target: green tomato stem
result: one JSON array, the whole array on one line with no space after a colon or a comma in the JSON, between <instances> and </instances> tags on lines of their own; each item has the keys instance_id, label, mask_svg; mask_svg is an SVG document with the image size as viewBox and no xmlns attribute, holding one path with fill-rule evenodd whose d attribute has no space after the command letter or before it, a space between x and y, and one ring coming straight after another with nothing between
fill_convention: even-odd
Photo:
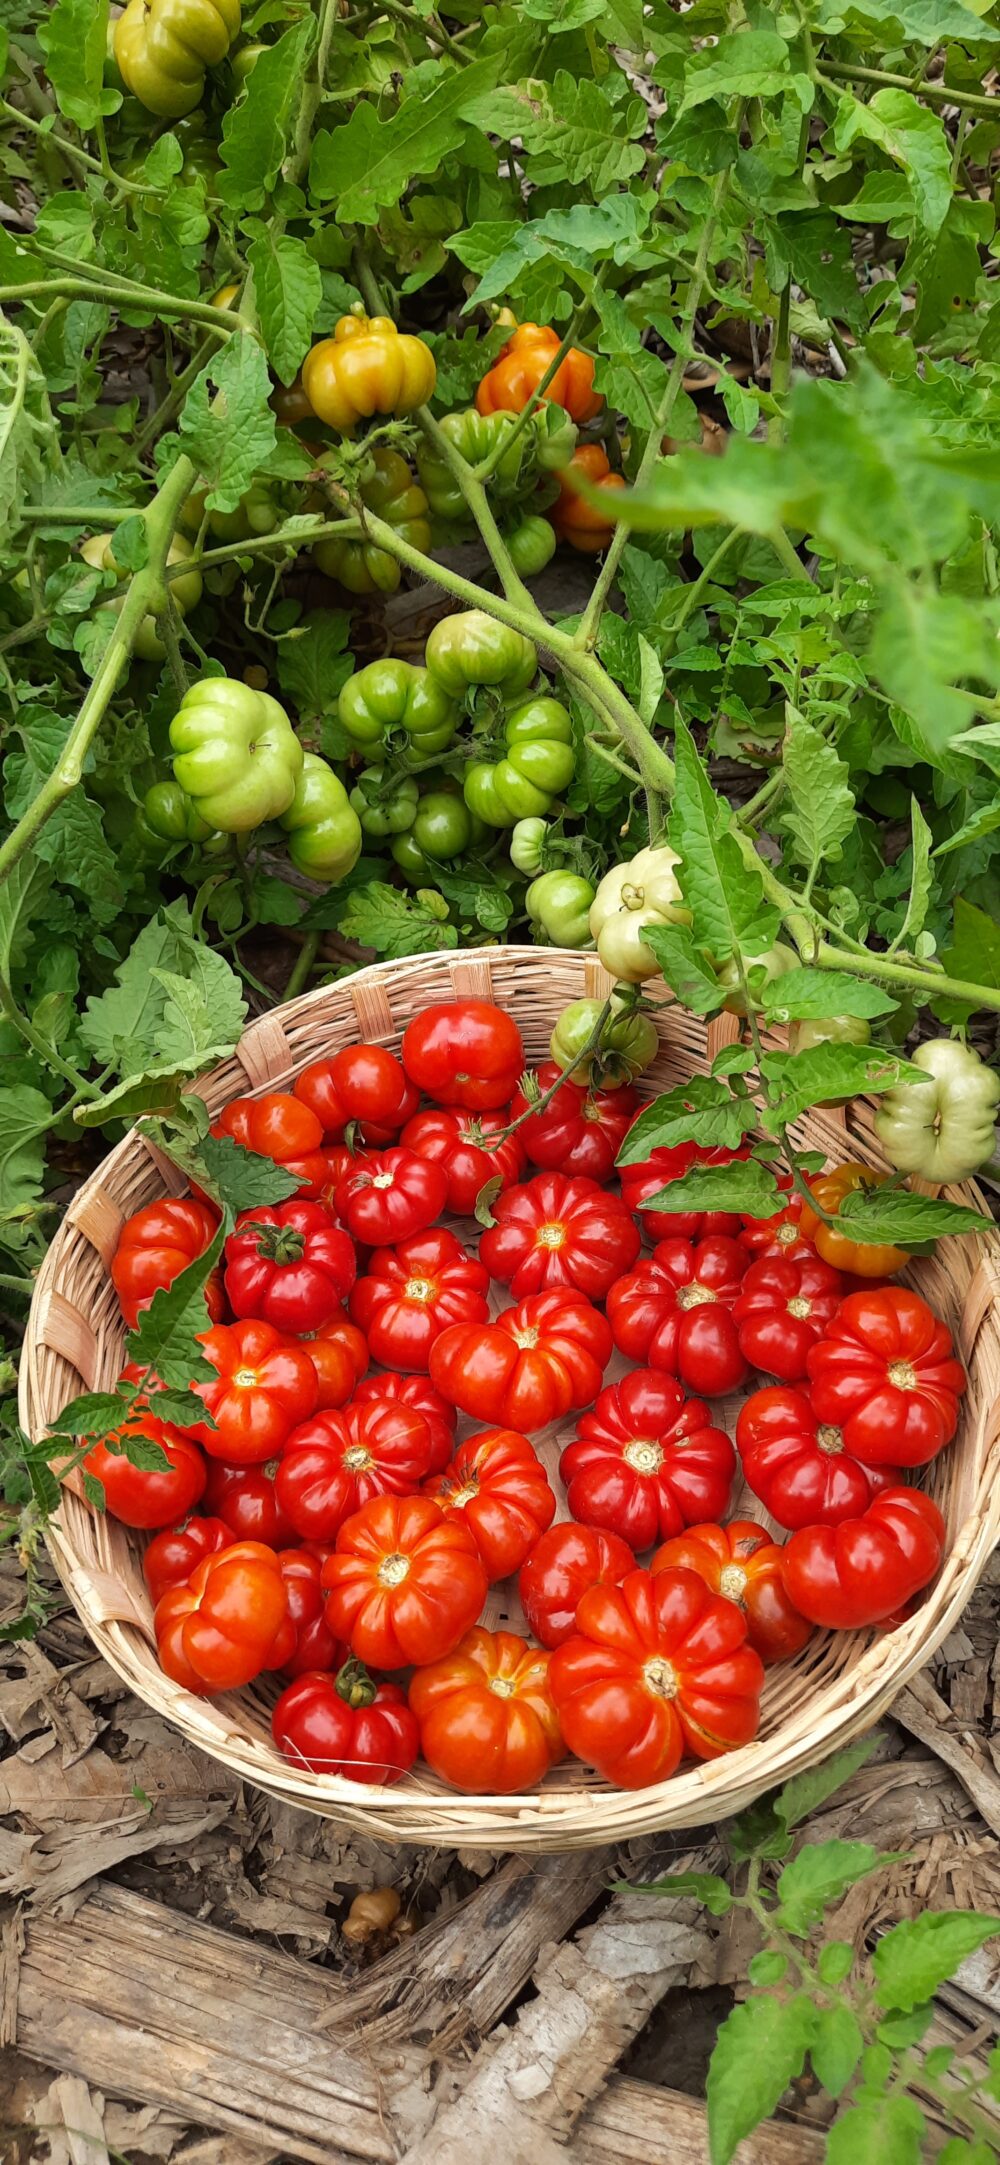
<instances>
[{"instance_id":1,"label":"green tomato stem","mask_svg":"<svg viewBox=\"0 0 1000 2165\"><path fill-rule=\"evenodd\" d=\"M912 92L914 86L911 77L859 65L836 62L825 56L822 67L815 78L825 88L836 91L836 83L827 81L830 77L850 82L855 81L887 87L899 88ZM959 90L947 85L921 81L918 94L930 102L952 106L991 118L996 118L997 102L995 98Z\"/></svg>"},{"instance_id":2,"label":"green tomato stem","mask_svg":"<svg viewBox=\"0 0 1000 2165\"><path fill-rule=\"evenodd\" d=\"M295 998L304 990L319 953L320 937L319 932L311 932L304 937L296 960L285 986L284 999L289 1001Z\"/></svg>"}]
</instances>

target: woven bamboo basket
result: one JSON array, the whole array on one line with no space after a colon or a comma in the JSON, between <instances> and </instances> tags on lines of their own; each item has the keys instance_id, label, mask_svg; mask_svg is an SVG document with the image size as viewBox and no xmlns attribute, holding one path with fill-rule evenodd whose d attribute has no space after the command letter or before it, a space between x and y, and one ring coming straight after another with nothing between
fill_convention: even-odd
<instances>
[{"instance_id":1,"label":"woven bamboo basket","mask_svg":"<svg viewBox=\"0 0 1000 2165\"><path fill-rule=\"evenodd\" d=\"M420 1765L398 1787L370 1788L292 1768L273 1748L268 1714L279 1686L272 1681L210 1701L188 1695L157 1666L138 1536L90 1510L73 1475L49 1537L57 1571L97 1647L126 1683L201 1748L270 1793L383 1838L495 1850L558 1850L721 1820L871 1726L907 1679L928 1660L958 1618L1000 1533L1000 1239L942 1240L934 1257L914 1262L911 1278L949 1323L971 1377L958 1437L925 1476L947 1519L949 1544L943 1570L912 1618L890 1633L817 1634L798 1657L768 1672L760 1735L755 1743L706 1765L686 1766L668 1782L639 1792L614 1791L574 1760L562 1763L537 1794L510 1798L457 1796ZM545 1057L554 1014L572 998L606 995L610 981L594 957L559 950L495 948L374 965L253 1023L230 1060L197 1085L214 1116L236 1094L286 1087L307 1063L362 1037L397 1047L410 1016L440 998L488 997L516 1017L531 1062ZM121 1369L124 1331L108 1270L123 1218L162 1193L183 1192L184 1178L135 1131L118 1144L76 1196L41 1268L30 1319L22 1377L22 1423L34 1438L80 1389L108 1388ZM727 1016L709 1025L673 1006L661 1014L661 1053L642 1083L648 1096L708 1067L720 1045L739 1031ZM836 1159L849 1153L884 1168L872 1129L872 1105L860 1100L849 1111L815 1110L802 1121L797 1140ZM486 1620L523 1626L515 1587L493 1588ZM572 1424L535 1439L552 1473ZM947 1192L983 1207L983 1197L970 1186ZM744 1515L762 1516L752 1497ZM737 1403L723 1409L731 1427Z\"/></svg>"}]
</instances>

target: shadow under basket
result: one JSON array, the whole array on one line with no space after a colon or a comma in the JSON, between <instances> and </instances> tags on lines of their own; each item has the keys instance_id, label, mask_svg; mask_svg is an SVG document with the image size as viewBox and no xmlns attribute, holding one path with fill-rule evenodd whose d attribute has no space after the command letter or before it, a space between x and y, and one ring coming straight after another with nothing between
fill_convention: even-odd
<instances>
[{"instance_id":1,"label":"shadow under basket","mask_svg":"<svg viewBox=\"0 0 1000 2165\"><path fill-rule=\"evenodd\" d=\"M1000 1534L1000 1241L993 1238L943 1238L933 1257L915 1261L907 1275L949 1324L970 1377L957 1436L923 1477L946 1517L949 1545L941 1572L910 1619L889 1633L816 1634L799 1656L768 1671L758 1740L708 1764L686 1764L671 1780L635 1793L612 1789L574 1759L564 1760L535 1795L470 1797L448 1790L421 1764L397 1786L378 1789L292 1767L272 1744L269 1714L280 1685L273 1678L216 1699L199 1699L172 1682L157 1665L140 1538L109 1517L92 1513L72 1475L48 1538L59 1576L99 1651L130 1688L204 1751L274 1795L384 1839L502 1851L600 1845L660 1829L692 1827L723 1819L872 1726L908 1678L931 1657L959 1616ZM407 1021L432 1002L471 997L491 999L518 1021L530 1064L546 1058L553 1018L571 999L606 995L611 983L595 957L571 951L497 947L370 966L252 1023L232 1058L196 1085L214 1117L234 1095L287 1088L305 1065L362 1038L398 1048ZM135 1131L112 1151L75 1197L42 1265L31 1310L21 1377L22 1424L35 1440L78 1391L109 1388L121 1370L125 1333L108 1270L123 1220L151 1199L185 1190L184 1177ZM647 1097L709 1067L713 1056L738 1027L725 1016L710 1024L671 1005L659 1014L661 1052L639 1086ZM849 1110L815 1109L800 1122L795 1140L836 1160L849 1154L884 1170L869 1102L860 1099ZM514 1586L492 1588L485 1621L523 1626ZM573 1428L572 1420L534 1439L551 1472ZM968 1184L948 1194L984 1208L984 1198ZM735 1405L712 1409L732 1427ZM750 1497L744 1515L764 1515ZM658 979L647 990L665 996Z\"/></svg>"}]
</instances>

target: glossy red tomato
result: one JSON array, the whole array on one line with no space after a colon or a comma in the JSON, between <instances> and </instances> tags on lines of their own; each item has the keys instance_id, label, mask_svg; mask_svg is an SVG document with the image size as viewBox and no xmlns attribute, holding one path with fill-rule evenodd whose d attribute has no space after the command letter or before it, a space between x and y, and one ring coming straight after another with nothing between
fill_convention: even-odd
<instances>
[{"instance_id":1,"label":"glossy red tomato","mask_svg":"<svg viewBox=\"0 0 1000 2165\"><path fill-rule=\"evenodd\" d=\"M629 1546L616 1534L566 1521L551 1526L536 1543L521 1568L518 1580L518 1590L530 1629L546 1648L556 1647L572 1633L578 1602L589 1587L605 1584L616 1585L635 1567L635 1559Z\"/></svg>"},{"instance_id":2,"label":"glossy red tomato","mask_svg":"<svg viewBox=\"0 0 1000 2165\"><path fill-rule=\"evenodd\" d=\"M489 1273L483 1263L470 1256L452 1232L435 1226L392 1248L377 1249L351 1295L351 1315L365 1333L373 1357L394 1370L427 1372L432 1344L452 1324L482 1322L488 1318Z\"/></svg>"},{"instance_id":3,"label":"glossy red tomato","mask_svg":"<svg viewBox=\"0 0 1000 2165\"><path fill-rule=\"evenodd\" d=\"M530 1433L594 1400L612 1348L611 1329L602 1314L576 1292L558 1289L532 1296L502 1313L494 1323L453 1326L434 1342L430 1363L431 1380L452 1403L479 1421Z\"/></svg>"},{"instance_id":4,"label":"glossy red tomato","mask_svg":"<svg viewBox=\"0 0 1000 2165\"><path fill-rule=\"evenodd\" d=\"M325 1619L325 1598L321 1585L321 1561L319 1556L304 1548L296 1547L278 1551L278 1563L285 1586L289 1615L294 1633L294 1646L281 1665L286 1673L293 1678L315 1670L339 1670L347 1656L347 1649L338 1642L330 1631Z\"/></svg>"},{"instance_id":5,"label":"glossy red tomato","mask_svg":"<svg viewBox=\"0 0 1000 2165\"><path fill-rule=\"evenodd\" d=\"M806 1377L808 1354L833 1321L845 1291L841 1275L812 1252L806 1251L794 1258L765 1257L750 1264L732 1310L741 1351L749 1364L786 1382L796 1382Z\"/></svg>"},{"instance_id":6,"label":"glossy red tomato","mask_svg":"<svg viewBox=\"0 0 1000 2165\"><path fill-rule=\"evenodd\" d=\"M335 1145L306 1153L301 1157L288 1161L285 1169L300 1181L295 1199L319 1204L335 1218L335 1199L337 1187L353 1163L352 1152L344 1145Z\"/></svg>"},{"instance_id":7,"label":"glossy red tomato","mask_svg":"<svg viewBox=\"0 0 1000 2165\"><path fill-rule=\"evenodd\" d=\"M775 1386L756 1391L743 1403L737 1419L736 1439L747 1484L779 1525L790 1530L821 1523L833 1524L860 1516L877 1493L892 1482L892 1471L863 1464L846 1451L842 1429L818 1420L809 1390Z\"/></svg>"},{"instance_id":8,"label":"glossy red tomato","mask_svg":"<svg viewBox=\"0 0 1000 2165\"><path fill-rule=\"evenodd\" d=\"M764 1671L759 1657L747 1643L747 1625L737 1606L713 1595L694 1572L673 1569L657 1574L633 1571L617 1586L599 1585L582 1594L573 1634L552 1652L549 1681L567 1743L573 1753L621 1788L641 1788L671 1776L685 1753L707 1760L752 1741L757 1731Z\"/></svg>"},{"instance_id":9,"label":"glossy red tomato","mask_svg":"<svg viewBox=\"0 0 1000 2165\"><path fill-rule=\"evenodd\" d=\"M328 1141L339 1141L349 1123L358 1123L365 1141L376 1145L391 1140L417 1109L419 1097L397 1057L384 1046L362 1044L346 1048L303 1069L294 1086L294 1095L318 1117Z\"/></svg>"},{"instance_id":10,"label":"glossy red tomato","mask_svg":"<svg viewBox=\"0 0 1000 2165\"><path fill-rule=\"evenodd\" d=\"M418 1013L407 1026L402 1043L402 1061L411 1081L440 1104L459 1106L474 1111L495 1109L508 1104L525 1066L521 1035L512 1017L500 1008L476 999L431 1005Z\"/></svg>"},{"instance_id":11,"label":"glossy red tomato","mask_svg":"<svg viewBox=\"0 0 1000 2165\"><path fill-rule=\"evenodd\" d=\"M841 1426L846 1449L869 1464L910 1467L927 1463L955 1436L960 1399L966 1387L965 1371L954 1355L951 1334L920 1296L903 1286L849 1294L824 1338L811 1351L808 1361L812 1401L819 1418Z\"/></svg>"},{"instance_id":12,"label":"glossy red tomato","mask_svg":"<svg viewBox=\"0 0 1000 2165\"><path fill-rule=\"evenodd\" d=\"M134 1411L114 1434L94 1444L83 1461L83 1471L102 1483L106 1507L111 1515L132 1528L146 1530L171 1525L191 1511L204 1493L206 1474L204 1457L196 1442L179 1429L156 1418L144 1400L138 1400ZM145 1470L112 1448L117 1439L137 1447L155 1445L165 1456L167 1464Z\"/></svg>"},{"instance_id":13,"label":"glossy red tomato","mask_svg":"<svg viewBox=\"0 0 1000 2165\"><path fill-rule=\"evenodd\" d=\"M368 1366L368 1345L363 1333L347 1316L341 1308L315 1333L296 1341L309 1356L316 1374L318 1394L315 1411L322 1411L341 1406L349 1400L359 1379L363 1377Z\"/></svg>"},{"instance_id":14,"label":"glossy red tomato","mask_svg":"<svg viewBox=\"0 0 1000 2165\"><path fill-rule=\"evenodd\" d=\"M292 1432L287 1441L274 1480L278 1502L302 1538L331 1542L344 1521L375 1496L412 1494L427 1476L431 1455L431 1438L425 1419L416 1408L391 1401L374 1399L317 1415Z\"/></svg>"},{"instance_id":15,"label":"glossy red tomato","mask_svg":"<svg viewBox=\"0 0 1000 2165\"><path fill-rule=\"evenodd\" d=\"M275 1476L279 1462L277 1458L261 1464L229 1465L217 1460L209 1460L204 1504L230 1529L231 1538L259 1542L279 1550L291 1545L297 1539L296 1530L279 1504L275 1491Z\"/></svg>"},{"instance_id":16,"label":"glossy red tomato","mask_svg":"<svg viewBox=\"0 0 1000 2165\"><path fill-rule=\"evenodd\" d=\"M335 1552L323 1566L322 1582L327 1595L327 1623L336 1636L347 1640L359 1658L382 1670L435 1661L452 1651L480 1614L487 1591L487 1576L471 1532L458 1513L444 1513L430 1496L379 1496L367 1504L341 1526Z\"/></svg>"},{"instance_id":17,"label":"glossy red tomato","mask_svg":"<svg viewBox=\"0 0 1000 2165\"><path fill-rule=\"evenodd\" d=\"M502 1191L518 1180L526 1161L520 1131L497 1142L514 1113L487 1111L477 1113L442 1107L419 1112L408 1122L401 1135L402 1145L421 1157L439 1165L447 1176L447 1209L459 1215L473 1214L479 1193L486 1183L499 1178Z\"/></svg>"},{"instance_id":18,"label":"glossy red tomato","mask_svg":"<svg viewBox=\"0 0 1000 2165\"><path fill-rule=\"evenodd\" d=\"M735 1520L724 1527L715 1524L693 1525L685 1532L665 1542L654 1554L649 1567L651 1574L681 1568L695 1571L712 1593L735 1603L746 1620L748 1642L766 1664L790 1657L805 1645L815 1627L795 1609L782 1579L782 1548L764 1528L753 1521Z\"/></svg>"},{"instance_id":19,"label":"glossy red tomato","mask_svg":"<svg viewBox=\"0 0 1000 2165\"><path fill-rule=\"evenodd\" d=\"M530 1161L545 1170L605 1182L613 1174L617 1154L639 1106L635 1090L628 1084L617 1090L589 1089L566 1079L545 1110L530 1115L516 1133ZM544 1095L564 1072L551 1060L534 1071L540 1094ZM528 1112L528 1100L519 1088L510 1107L511 1120Z\"/></svg>"},{"instance_id":20,"label":"glossy red tomato","mask_svg":"<svg viewBox=\"0 0 1000 2165\"><path fill-rule=\"evenodd\" d=\"M410 1705L419 1722L422 1754L432 1769L456 1789L475 1794L512 1794L535 1787L565 1752L560 1726L548 1685L549 1654L513 1633L471 1629L453 1653L429 1666L418 1668L410 1683Z\"/></svg>"},{"instance_id":21,"label":"glossy red tomato","mask_svg":"<svg viewBox=\"0 0 1000 2165\"><path fill-rule=\"evenodd\" d=\"M745 1379L747 1371L732 1313L746 1266L746 1255L733 1240L717 1234L694 1244L677 1238L660 1242L651 1260L641 1262L608 1291L607 1311L617 1347L631 1359L679 1377L687 1388L707 1397L735 1390Z\"/></svg>"},{"instance_id":22,"label":"glossy red tomato","mask_svg":"<svg viewBox=\"0 0 1000 2165\"><path fill-rule=\"evenodd\" d=\"M804 1199L800 1193L791 1196L783 1208L772 1217L765 1219L744 1218L737 1239L754 1261L770 1259L798 1261L816 1251L810 1236L803 1232L801 1223Z\"/></svg>"},{"instance_id":23,"label":"glossy red tomato","mask_svg":"<svg viewBox=\"0 0 1000 2165\"><path fill-rule=\"evenodd\" d=\"M442 1169L400 1146L384 1150L359 1154L336 1191L337 1211L353 1238L371 1247L389 1246L410 1238L429 1227L445 1207L448 1183Z\"/></svg>"},{"instance_id":24,"label":"glossy red tomato","mask_svg":"<svg viewBox=\"0 0 1000 2165\"><path fill-rule=\"evenodd\" d=\"M494 1223L481 1237L479 1255L492 1277L509 1284L516 1299L555 1287L571 1287L595 1300L603 1299L611 1285L635 1262L641 1242L637 1226L619 1198L602 1190L595 1181L564 1178L560 1173L542 1173L499 1196L493 1206Z\"/></svg>"},{"instance_id":25,"label":"glossy red tomato","mask_svg":"<svg viewBox=\"0 0 1000 2165\"><path fill-rule=\"evenodd\" d=\"M792 1534L781 1555L784 1584L797 1610L818 1625L835 1629L855 1629L890 1618L927 1584L939 1568L944 1548L946 1525L934 1500L919 1490L891 1486L878 1495L861 1516L832 1526L808 1526Z\"/></svg>"},{"instance_id":26,"label":"glossy red tomato","mask_svg":"<svg viewBox=\"0 0 1000 2165\"><path fill-rule=\"evenodd\" d=\"M159 1658L165 1673L188 1690L203 1694L239 1688L267 1668L280 1666L294 1648L294 1633L289 1618L286 1588L275 1552L259 1543L238 1542L198 1563L188 1583L170 1588L157 1605L153 1618Z\"/></svg>"},{"instance_id":27,"label":"glossy red tomato","mask_svg":"<svg viewBox=\"0 0 1000 2165\"><path fill-rule=\"evenodd\" d=\"M225 1246L225 1287L233 1312L240 1318L253 1317L274 1325L281 1332L315 1332L336 1315L355 1282L357 1264L353 1240L317 1202L295 1200L275 1206L265 1206L242 1212Z\"/></svg>"},{"instance_id":28,"label":"glossy red tomato","mask_svg":"<svg viewBox=\"0 0 1000 2165\"><path fill-rule=\"evenodd\" d=\"M637 1369L601 1391L592 1410L581 1417L576 1440L561 1453L560 1470L571 1515L584 1525L599 1526L622 1537L632 1549L641 1550L699 1520L720 1517L727 1508L737 1458L726 1433L710 1424L707 1408L697 1400L686 1400L682 1388L672 1377L649 1369Z\"/></svg>"},{"instance_id":29,"label":"glossy red tomato","mask_svg":"<svg viewBox=\"0 0 1000 2165\"><path fill-rule=\"evenodd\" d=\"M397 1375L382 1373L367 1378L357 1386L354 1396L357 1405L374 1399L399 1403L414 1408L425 1417L431 1439L431 1457L428 1470L430 1476L441 1472L448 1466L453 1453L457 1420L457 1411L423 1375Z\"/></svg>"},{"instance_id":30,"label":"glossy red tomato","mask_svg":"<svg viewBox=\"0 0 1000 2165\"><path fill-rule=\"evenodd\" d=\"M313 1672L301 1675L283 1691L272 1713L272 1731L277 1748L293 1766L370 1785L389 1785L399 1781L415 1761L419 1747L419 1729L402 1687L370 1678L353 1658L341 1667L337 1675Z\"/></svg>"},{"instance_id":31,"label":"glossy red tomato","mask_svg":"<svg viewBox=\"0 0 1000 2165\"><path fill-rule=\"evenodd\" d=\"M231 1465L261 1464L278 1453L292 1429L315 1408L317 1393L316 1372L306 1350L289 1344L272 1325L250 1319L227 1326L216 1326L200 1339L206 1359L218 1370L218 1381L196 1386L216 1425L195 1431L207 1452Z\"/></svg>"},{"instance_id":32,"label":"glossy red tomato","mask_svg":"<svg viewBox=\"0 0 1000 2165\"><path fill-rule=\"evenodd\" d=\"M283 1165L317 1151L323 1143L323 1129L317 1117L291 1093L270 1092L258 1097L239 1097L229 1102L210 1130L214 1136L226 1136L253 1153L266 1156Z\"/></svg>"},{"instance_id":33,"label":"glossy red tomato","mask_svg":"<svg viewBox=\"0 0 1000 2165\"><path fill-rule=\"evenodd\" d=\"M111 1275L126 1324L134 1329L139 1313L148 1307L156 1290L169 1286L180 1273L205 1252L219 1224L219 1213L210 1202L187 1198L168 1198L146 1205L124 1222L111 1265ZM212 1322L220 1321L226 1307L219 1275L213 1271L206 1285L206 1302Z\"/></svg>"},{"instance_id":34,"label":"glossy red tomato","mask_svg":"<svg viewBox=\"0 0 1000 2165\"><path fill-rule=\"evenodd\" d=\"M514 1431L491 1428L467 1439L457 1451L448 1470L429 1483L427 1490L447 1512L460 1512L472 1532L491 1582L508 1577L518 1568L554 1517L556 1500L543 1467L529 1439Z\"/></svg>"},{"instance_id":35,"label":"glossy red tomato","mask_svg":"<svg viewBox=\"0 0 1000 2165\"><path fill-rule=\"evenodd\" d=\"M650 1198L660 1193L696 1165L726 1165L748 1156L747 1149L731 1150L723 1147L707 1148L689 1142L656 1148L643 1161L620 1166L622 1196L627 1208L636 1214L648 1239L655 1243L667 1238L681 1238L694 1241L715 1235L736 1235L740 1222L738 1216L726 1212L701 1211L664 1214L661 1210L644 1208Z\"/></svg>"},{"instance_id":36,"label":"glossy red tomato","mask_svg":"<svg viewBox=\"0 0 1000 2165\"><path fill-rule=\"evenodd\" d=\"M143 1555L143 1572L154 1606L169 1588L186 1582L195 1568L205 1557L231 1545L234 1539L232 1531L221 1518L193 1516L181 1524L155 1533Z\"/></svg>"}]
</instances>

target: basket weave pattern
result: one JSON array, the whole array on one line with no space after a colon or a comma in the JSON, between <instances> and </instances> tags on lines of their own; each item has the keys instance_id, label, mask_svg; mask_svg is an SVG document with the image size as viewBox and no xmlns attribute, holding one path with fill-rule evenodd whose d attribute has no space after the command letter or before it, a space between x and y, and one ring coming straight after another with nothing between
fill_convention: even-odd
<instances>
[{"instance_id":1,"label":"basket weave pattern","mask_svg":"<svg viewBox=\"0 0 1000 2165\"><path fill-rule=\"evenodd\" d=\"M942 1240L934 1257L915 1261L908 1275L950 1325L970 1377L957 1439L926 1472L926 1484L946 1515L949 1547L941 1573L912 1618L890 1633L816 1634L799 1656L768 1672L758 1741L639 1793L614 1791L573 1760L563 1762L534 1796L472 1798L449 1791L421 1764L396 1788L376 1789L290 1767L271 1744L269 1714L278 1686L272 1681L208 1701L190 1695L162 1673L156 1659L138 1539L120 1524L88 1507L78 1475L71 1476L49 1540L60 1577L99 1650L128 1685L208 1753L277 1796L388 1839L504 1850L596 1845L662 1828L682 1828L722 1819L872 1725L910 1675L931 1657L959 1616L1000 1532L1000 1238ZM305 1064L363 1038L397 1047L408 1019L427 1005L444 998L489 997L517 1019L531 1064L546 1057L553 1017L571 999L606 995L611 983L596 958L568 951L508 947L373 965L253 1023L231 1059L197 1085L213 1116L235 1095L289 1087ZM134 1131L115 1148L76 1196L39 1273L22 1367L21 1421L34 1439L79 1390L109 1388L122 1368L124 1329L108 1270L124 1218L161 1194L184 1192L185 1177ZM720 1044L737 1031L725 1016L710 1025L674 1006L660 1015L661 1054L640 1085L648 1096L708 1067ZM849 1110L815 1109L800 1124L795 1140L835 1158L850 1154L884 1170L867 1102ZM486 1622L523 1625L514 1588L492 1588ZM574 1427L572 1418L535 1440L551 1474ZM736 1495L732 1512L765 1517L755 1499ZM967 1185L948 1194L984 1207L978 1191ZM732 1423L735 1406L716 1407L712 1417Z\"/></svg>"}]
</instances>

